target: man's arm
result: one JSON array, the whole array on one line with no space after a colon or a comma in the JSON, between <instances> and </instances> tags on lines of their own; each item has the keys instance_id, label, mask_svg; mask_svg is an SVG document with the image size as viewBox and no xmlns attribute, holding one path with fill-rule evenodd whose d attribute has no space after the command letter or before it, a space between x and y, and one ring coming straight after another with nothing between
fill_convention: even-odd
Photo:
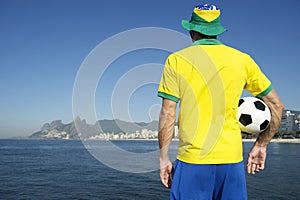
<instances>
[{"instance_id":1,"label":"man's arm","mask_svg":"<svg viewBox=\"0 0 300 200\"><path fill-rule=\"evenodd\" d=\"M158 136L160 152L160 177L162 182L164 186L169 187L171 187L171 183L170 179L172 175L172 164L170 160L169 159L168 153L170 144L171 143L174 131L174 127L176 118L176 109L177 103L173 101L167 99L163 99L162 106L159 118L159 129Z\"/></svg>"},{"instance_id":2,"label":"man's arm","mask_svg":"<svg viewBox=\"0 0 300 200\"><path fill-rule=\"evenodd\" d=\"M249 175L250 173L255 174L255 172L258 172L264 169L265 165L266 155L267 146L271 140L278 129L279 129L282 116L282 112L284 108L284 106L274 89L270 92L270 93L263 97L262 96L262 100L266 103L270 110L271 114L271 119L269 127L263 132L259 134L255 143L252 149L248 155L247 171L248 171Z\"/></svg>"}]
</instances>

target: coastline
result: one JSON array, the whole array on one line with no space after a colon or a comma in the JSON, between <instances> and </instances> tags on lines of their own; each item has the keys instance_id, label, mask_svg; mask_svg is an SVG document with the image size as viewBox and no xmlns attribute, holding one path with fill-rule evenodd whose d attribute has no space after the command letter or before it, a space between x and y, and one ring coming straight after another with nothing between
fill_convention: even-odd
<instances>
[{"instance_id":1,"label":"coastline","mask_svg":"<svg viewBox=\"0 0 300 200\"><path fill-rule=\"evenodd\" d=\"M14 138L0 138L0 140L71 140L100 140L102 139L66 139L48 138L34 138L22 137L18 138L16 137ZM300 143L300 138L290 139L285 139L277 138L271 140L271 143ZM138 138L136 139L118 139L102 140L104 141L158 141L158 139L157 138L153 139L146 139ZM242 142L253 142L253 144L256 140L256 138L252 138L254 139L242 139ZM179 141L179 139L174 137L172 141Z\"/></svg>"},{"instance_id":2,"label":"coastline","mask_svg":"<svg viewBox=\"0 0 300 200\"><path fill-rule=\"evenodd\" d=\"M287 139L275 138L277 139L273 139L272 138L271 143L300 143L300 139L299 138L295 139ZM255 137L254 139L242 139L243 142L254 142L256 141Z\"/></svg>"}]
</instances>

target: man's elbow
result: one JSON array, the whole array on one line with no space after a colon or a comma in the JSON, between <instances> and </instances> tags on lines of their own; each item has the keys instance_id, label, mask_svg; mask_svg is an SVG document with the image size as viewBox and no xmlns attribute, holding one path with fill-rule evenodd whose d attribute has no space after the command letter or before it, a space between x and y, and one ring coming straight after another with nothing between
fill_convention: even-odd
<instances>
[{"instance_id":1,"label":"man's elbow","mask_svg":"<svg viewBox=\"0 0 300 200\"><path fill-rule=\"evenodd\" d=\"M276 102L276 106L275 104L277 110L281 112L284 110L284 105L281 101L277 103Z\"/></svg>"},{"instance_id":2,"label":"man's elbow","mask_svg":"<svg viewBox=\"0 0 300 200\"><path fill-rule=\"evenodd\" d=\"M269 94L262 98L262 99L269 107L269 108L275 112L277 112L281 113L284 109L284 105L280 98L278 96L276 92L274 91L276 90L272 90Z\"/></svg>"},{"instance_id":3,"label":"man's elbow","mask_svg":"<svg viewBox=\"0 0 300 200\"><path fill-rule=\"evenodd\" d=\"M277 102L272 105L271 110L272 115L277 116L279 120L280 119L281 121L283 111L284 109L284 104L280 101L281 102Z\"/></svg>"}]
</instances>

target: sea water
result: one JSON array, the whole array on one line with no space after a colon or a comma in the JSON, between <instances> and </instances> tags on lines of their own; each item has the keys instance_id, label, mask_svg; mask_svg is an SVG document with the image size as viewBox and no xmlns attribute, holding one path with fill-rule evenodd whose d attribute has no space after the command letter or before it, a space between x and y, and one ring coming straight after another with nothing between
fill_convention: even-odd
<instances>
[{"instance_id":1,"label":"sea water","mask_svg":"<svg viewBox=\"0 0 300 200\"><path fill-rule=\"evenodd\" d=\"M169 189L164 188L160 182L158 170L145 173L127 173L110 168L92 156L80 140L0 140L0 199L131 199L139 199L152 200L168 199L169 193ZM249 199L270 200L300 199L300 144L286 143L270 143L268 150L268 154L266 168L263 172L253 175L246 175L248 192ZM134 152L145 151L153 151L157 150L158 141L114 141L114 144L125 150ZM244 151L245 159L253 144L249 142L243 143Z\"/></svg>"}]
</instances>

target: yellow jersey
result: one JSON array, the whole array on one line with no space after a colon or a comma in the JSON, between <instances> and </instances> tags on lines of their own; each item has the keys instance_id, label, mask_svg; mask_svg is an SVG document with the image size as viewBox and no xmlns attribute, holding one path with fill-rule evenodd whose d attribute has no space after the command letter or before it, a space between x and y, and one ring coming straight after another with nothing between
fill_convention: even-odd
<instances>
[{"instance_id":1,"label":"yellow jersey","mask_svg":"<svg viewBox=\"0 0 300 200\"><path fill-rule=\"evenodd\" d=\"M196 164L215 164L236 163L243 160L242 153L242 142L241 133L236 116L239 100L244 88L255 96L261 97L269 93L272 89L272 85L268 78L263 74L259 67L250 56L226 45L215 39L203 39L195 42L189 47L172 54L167 58L158 90L158 96L164 98L180 103L178 121L178 132L179 140L177 158L184 162Z\"/></svg>"}]
</instances>

